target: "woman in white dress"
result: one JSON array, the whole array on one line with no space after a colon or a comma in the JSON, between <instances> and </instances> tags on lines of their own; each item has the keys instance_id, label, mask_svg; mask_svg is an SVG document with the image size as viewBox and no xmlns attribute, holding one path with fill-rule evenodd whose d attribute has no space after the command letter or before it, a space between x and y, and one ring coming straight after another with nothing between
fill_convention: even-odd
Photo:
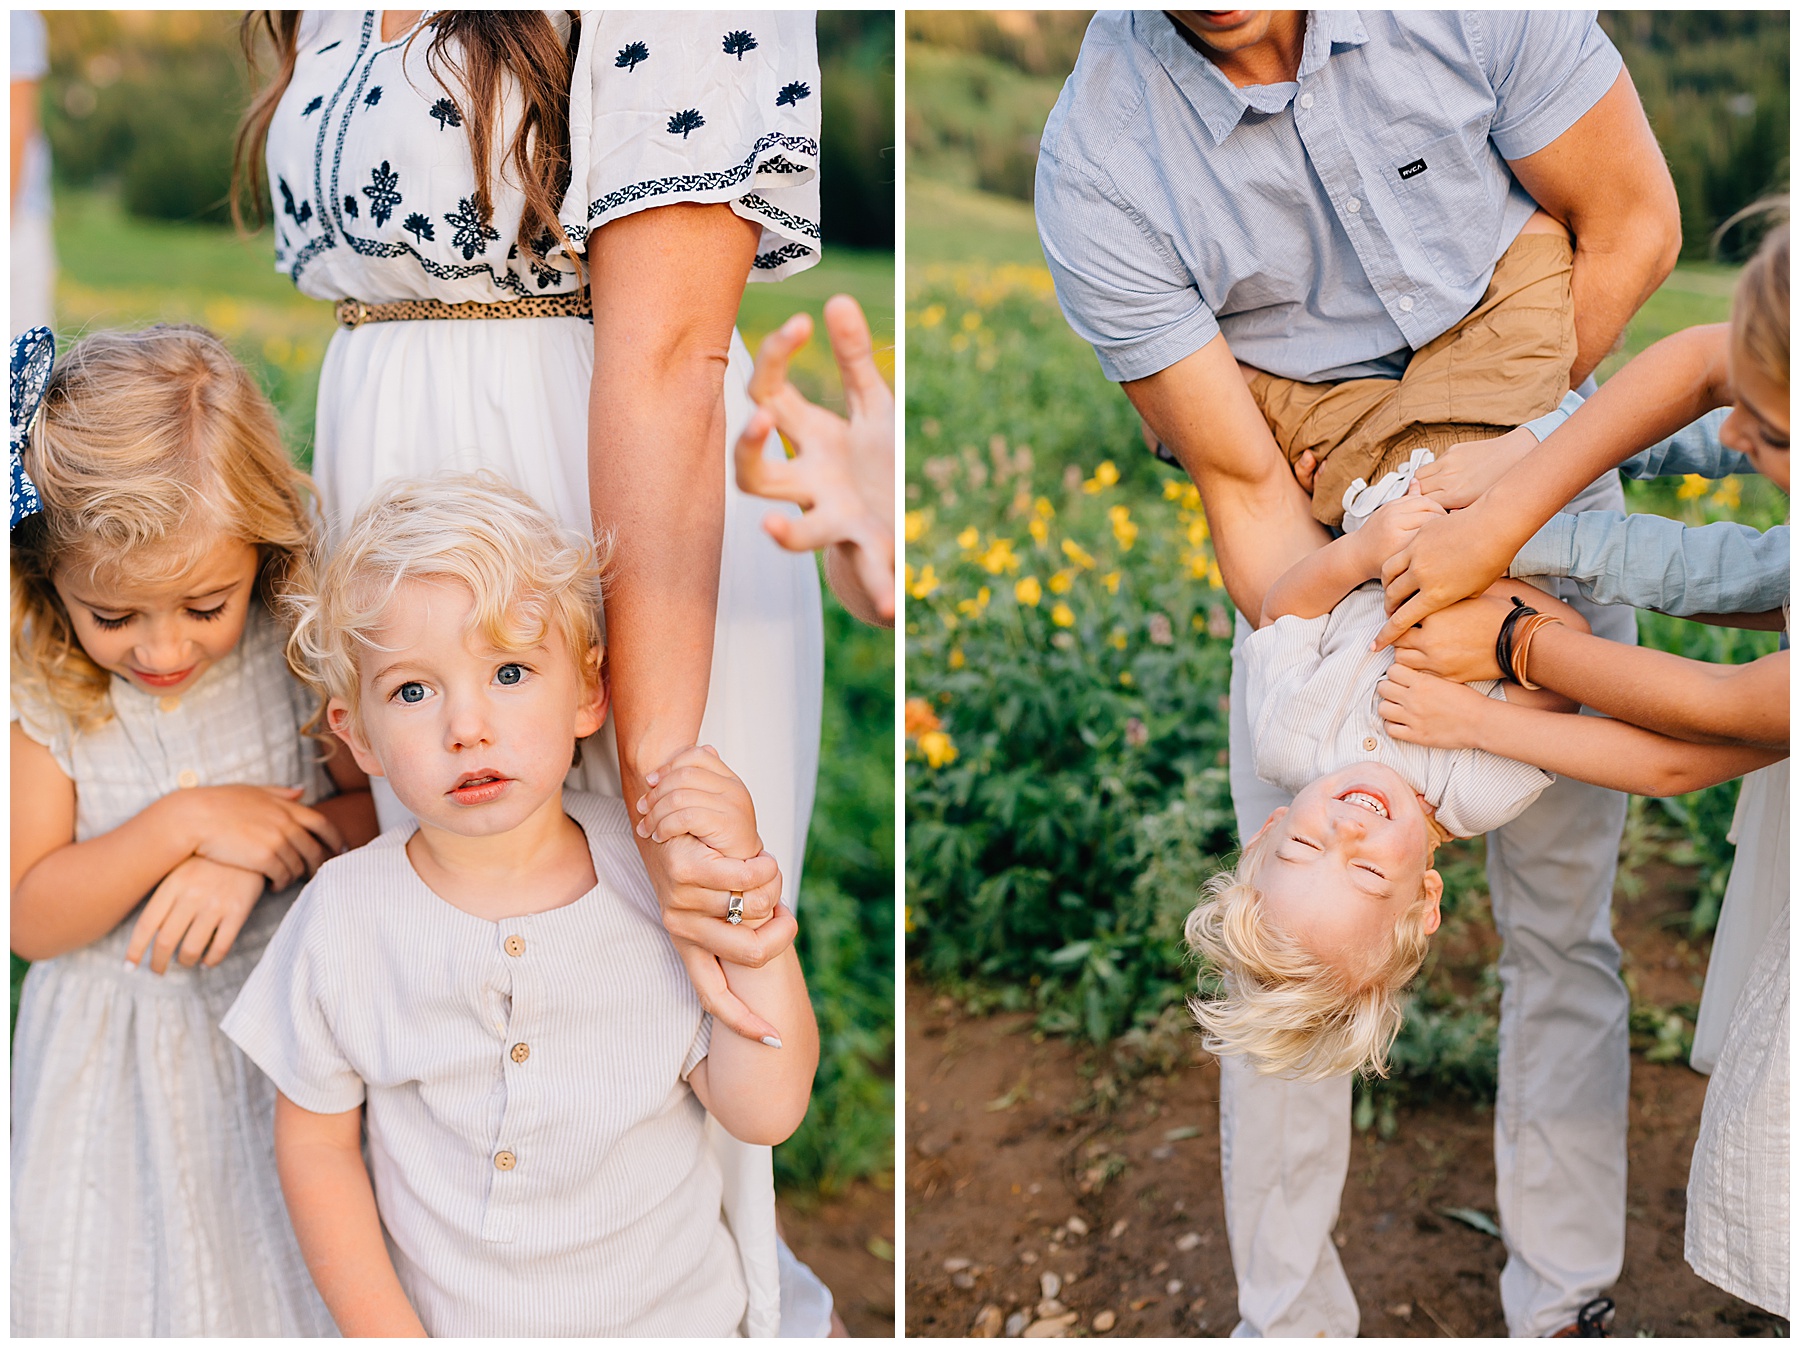
<instances>
[{"instance_id":1,"label":"woman in white dress","mask_svg":"<svg viewBox=\"0 0 1800 1348\"><path fill-rule=\"evenodd\" d=\"M646 776L688 743L711 743L750 787L767 853L779 864L785 903L796 896L816 777L822 677L821 607L813 559L784 553L758 526L767 508L730 484L726 449L753 410L744 390L751 361L733 325L745 280L779 280L817 262L818 71L811 13L314 12L250 20L274 40L278 70L247 115L239 166L266 164L279 268L307 295L339 302L340 323L321 370L314 464L329 527L341 528L384 479L450 469L490 468L529 492L568 526L610 532L614 567L606 610L613 717L577 772L582 786L638 799ZM721 921L732 889L773 901L767 862L730 862L688 837L640 849L705 1005L727 1023L755 1029L726 999L714 955L756 961L793 939L787 914L755 931ZM782 1332L824 1334L830 1296L782 1250ZM733 1227L773 1219L768 1150L731 1143L740 1180ZM772 1308L753 1297L748 1332L772 1332ZM752 1286L773 1281L773 1226L768 1270L748 1270Z\"/></svg>"}]
</instances>

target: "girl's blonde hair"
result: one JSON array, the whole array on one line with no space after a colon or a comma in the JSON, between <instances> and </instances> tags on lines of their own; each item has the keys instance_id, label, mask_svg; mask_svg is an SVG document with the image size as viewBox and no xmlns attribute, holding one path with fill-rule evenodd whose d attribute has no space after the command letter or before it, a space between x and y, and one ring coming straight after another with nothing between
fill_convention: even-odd
<instances>
[{"instance_id":1,"label":"girl's blonde hair","mask_svg":"<svg viewBox=\"0 0 1800 1348\"><path fill-rule=\"evenodd\" d=\"M360 658L364 650L380 650L375 635L398 588L408 580L455 581L467 587L475 599L470 625L499 650L517 651L541 644L553 629L563 637L573 658L588 677L599 677L586 658L599 643L604 558L587 538L563 529L527 495L489 471L391 481L357 516L325 560L311 559L290 584L286 601L293 631L287 648L290 667L319 695L320 709L310 725L319 726L328 700L344 703L354 725L360 712Z\"/></svg>"},{"instance_id":2,"label":"girl's blonde hair","mask_svg":"<svg viewBox=\"0 0 1800 1348\"><path fill-rule=\"evenodd\" d=\"M271 607L314 536L310 480L287 459L274 409L254 381L216 336L199 327L159 325L133 332L100 332L82 339L58 361L23 453L23 466L37 489L44 510L12 531L12 661L14 681L61 710L79 730L108 720L110 675L86 656L52 581L57 572L77 569L101 581L166 579L195 564L224 534L259 548L258 598Z\"/></svg>"},{"instance_id":3,"label":"girl's blonde hair","mask_svg":"<svg viewBox=\"0 0 1800 1348\"><path fill-rule=\"evenodd\" d=\"M1734 295L1731 324L1734 341L1762 376L1786 389L1789 383L1789 228L1786 222L1786 199L1780 198L1749 209L1783 216L1782 221L1770 230L1741 274Z\"/></svg>"},{"instance_id":4,"label":"girl's blonde hair","mask_svg":"<svg viewBox=\"0 0 1800 1348\"><path fill-rule=\"evenodd\" d=\"M1386 1076L1386 1056L1402 1023L1405 992L1430 946L1426 922L1432 907L1424 894L1398 918L1388 949L1370 972L1359 978L1323 962L1265 918L1253 879L1263 845L1254 841L1241 853L1237 868L1215 875L1184 926L1188 944L1220 973L1223 995L1211 1000L1193 999L1189 1005L1203 1032L1203 1045L1214 1054L1243 1053L1260 1072L1313 1081L1358 1070L1365 1075Z\"/></svg>"}]
</instances>

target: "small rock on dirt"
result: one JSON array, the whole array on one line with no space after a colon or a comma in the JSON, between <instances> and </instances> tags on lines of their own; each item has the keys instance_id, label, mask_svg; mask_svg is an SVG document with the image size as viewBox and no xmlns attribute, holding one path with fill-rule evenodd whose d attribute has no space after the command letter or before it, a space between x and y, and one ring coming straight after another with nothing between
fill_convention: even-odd
<instances>
[{"instance_id":1,"label":"small rock on dirt","mask_svg":"<svg viewBox=\"0 0 1800 1348\"><path fill-rule=\"evenodd\" d=\"M1002 1337L1020 1337L1030 1321L1030 1317L1025 1311L1015 1311L1006 1318L1002 1333Z\"/></svg>"},{"instance_id":2,"label":"small rock on dirt","mask_svg":"<svg viewBox=\"0 0 1800 1348\"><path fill-rule=\"evenodd\" d=\"M1180 1252L1186 1253L1198 1247L1201 1243L1201 1238L1197 1232L1188 1232L1179 1238L1176 1243L1175 1248Z\"/></svg>"},{"instance_id":3,"label":"small rock on dirt","mask_svg":"<svg viewBox=\"0 0 1800 1348\"><path fill-rule=\"evenodd\" d=\"M959 1271L953 1275L952 1280L954 1286L961 1290L972 1290L976 1285L976 1278L967 1271Z\"/></svg>"},{"instance_id":4,"label":"small rock on dirt","mask_svg":"<svg viewBox=\"0 0 1800 1348\"><path fill-rule=\"evenodd\" d=\"M1045 1299L1055 1298L1059 1294L1062 1287L1062 1280L1059 1274L1052 1271L1047 1271L1040 1275L1040 1284L1042 1295Z\"/></svg>"},{"instance_id":5,"label":"small rock on dirt","mask_svg":"<svg viewBox=\"0 0 1800 1348\"><path fill-rule=\"evenodd\" d=\"M1128 1219L1122 1218L1115 1221L1110 1230L1110 1238L1116 1240L1124 1233L1128 1226Z\"/></svg>"},{"instance_id":6,"label":"small rock on dirt","mask_svg":"<svg viewBox=\"0 0 1800 1348\"><path fill-rule=\"evenodd\" d=\"M1069 1232L1077 1236L1086 1236L1089 1232L1089 1226L1078 1216L1071 1216L1067 1221L1066 1226Z\"/></svg>"},{"instance_id":7,"label":"small rock on dirt","mask_svg":"<svg viewBox=\"0 0 1800 1348\"><path fill-rule=\"evenodd\" d=\"M966 1258L954 1257L943 1260L942 1267L945 1272L954 1274L972 1268L973 1261Z\"/></svg>"},{"instance_id":8,"label":"small rock on dirt","mask_svg":"<svg viewBox=\"0 0 1800 1348\"><path fill-rule=\"evenodd\" d=\"M1403 1320L1409 1320L1413 1312L1413 1306L1409 1303L1399 1303L1388 1308L1388 1313L1396 1318Z\"/></svg>"},{"instance_id":9,"label":"small rock on dirt","mask_svg":"<svg viewBox=\"0 0 1800 1348\"><path fill-rule=\"evenodd\" d=\"M1051 1318L1040 1319L1034 1322L1025 1329L1022 1337L1031 1338L1066 1337L1078 1317L1075 1312L1068 1312Z\"/></svg>"},{"instance_id":10,"label":"small rock on dirt","mask_svg":"<svg viewBox=\"0 0 1800 1348\"><path fill-rule=\"evenodd\" d=\"M1051 1298L1046 1298L1037 1303L1034 1312L1035 1319L1041 1320L1048 1319L1063 1315L1067 1311L1067 1307L1057 1299Z\"/></svg>"},{"instance_id":11,"label":"small rock on dirt","mask_svg":"<svg viewBox=\"0 0 1800 1348\"><path fill-rule=\"evenodd\" d=\"M1028 1266L1037 1263L1038 1257L1035 1251L1029 1250L1024 1250L1019 1255L1019 1260L1021 1264Z\"/></svg>"},{"instance_id":12,"label":"small rock on dirt","mask_svg":"<svg viewBox=\"0 0 1800 1348\"><path fill-rule=\"evenodd\" d=\"M1115 1326L1117 1317L1114 1311L1109 1309L1099 1312L1092 1321L1092 1329L1098 1333L1105 1333L1111 1331Z\"/></svg>"},{"instance_id":13,"label":"small rock on dirt","mask_svg":"<svg viewBox=\"0 0 1800 1348\"><path fill-rule=\"evenodd\" d=\"M1158 1260L1152 1267L1150 1272L1152 1277L1156 1277L1167 1271L1170 1266L1168 1261L1164 1260Z\"/></svg>"},{"instance_id":14,"label":"small rock on dirt","mask_svg":"<svg viewBox=\"0 0 1800 1348\"><path fill-rule=\"evenodd\" d=\"M1172 1279L1167 1282L1165 1289L1168 1295L1172 1297L1177 1295L1183 1290L1183 1284L1180 1280Z\"/></svg>"},{"instance_id":15,"label":"small rock on dirt","mask_svg":"<svg viewBox=\"0 0 1800 1348\"><path fill-rule=\"evenodd\" d=\"M1129 1303L1131 1309L1135 1312L1140 1312L1150 1305L1160 1302L1161 1298L1156 1296L1145 1296L1133 1300Z\"/></svg>"},{"instance_id":16,"label":"small rock on dirt","mask_svg":"<svg viewBox=\"0 0 1800 1348\"><path fill-rule=\"evenodd\" d=\"M1188 1310L1189 1314L1197 1316L1204 1310L1207 1304L1207 1299L1204 1295L1197 1298L1189 1305Z\"/></svg>"},{"instance_id":17,"label":"small rock on dirt","mask_svg":"<svg viewBox=\"0 0 1800 1348\"><path fill-rule=\"evenodd\" d=\"M982 1307L975 1318L969 1331L969 1337L985 1338L999 1336L1003 1323L1003 1312L998 1305L991 1303Z\"/></svg>"}]
</instances>

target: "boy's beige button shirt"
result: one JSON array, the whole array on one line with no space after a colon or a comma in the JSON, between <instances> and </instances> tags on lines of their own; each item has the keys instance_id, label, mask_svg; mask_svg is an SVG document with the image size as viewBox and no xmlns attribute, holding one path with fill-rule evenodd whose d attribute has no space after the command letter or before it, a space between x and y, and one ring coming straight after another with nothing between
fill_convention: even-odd
<instances>
[{"instance_id":1,"label":"boy's beige button shirt","mask_svg":"<svg viewBox=\"0 0 1800 1348\"><path fill-rule=\"evenodd\" d=\"M366 1106L370 1171L397 1274L428 1331L435 1336L732 1335L745 1312L746 1280L737 1246L720 1213L724 1179L687 1074L707 1054L711 1026L665 932L620 800L570 792L564 806L588 836L599 884L573 904L492 923L445 903L416 876L404 852L410 825L327 863L303 893L222 1027L297 1106L324 1114Z\"/></svg>"},{"instance_id":2,"label":"boy's beige button shirt","mask_svg":"<svg viewBox=\"0 0 1800 1348\"><path fill-rule=\"evenodd\" d=\"M1323 774L1362 761L1377 761L1395 770L1432 804L1443 827L1461 838L1481 835L1506 823L1524 811L1555 778L1535 767L1478 750L1444 750L1394 740L1379 717L1376 687L1394 661L1391 647L1374 653L1367 649L1386 618L1381 585L1372 581L1355 590L1326 615L1310 619L1288 616L1252 634L1243 644L1249 716L1257 777L1294 795ZM1468 685L1488 696L1505 699L1496 680Z\"/></svg>"}]
</instances>

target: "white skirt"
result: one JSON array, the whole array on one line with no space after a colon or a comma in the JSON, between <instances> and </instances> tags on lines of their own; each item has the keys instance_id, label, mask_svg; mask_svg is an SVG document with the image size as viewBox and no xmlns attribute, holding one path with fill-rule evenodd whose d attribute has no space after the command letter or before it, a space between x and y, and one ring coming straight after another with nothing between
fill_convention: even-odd
<instances>
[{"instance_id":1,"label":"white skirt","mask_svg":"<svg viewBox=\"0 0 1800 1348\"><path fill-rule=\"evenodd\" d=\"M373 323L335 333L321 369L314 469L329 529L340 531L383 482L398 476L423 476L445 469L494 471L530 494L567 528L588 532L587 433L594 346L592 323L575 318ZM713 744L750 790L766 846L782 866L786 903L796 904L816 782L822 709L823 630L817 567L811 555L786 553L761 530L760 521L771 509L788 509L737 491L728 452L753 410L746 388L753 361L735 332L725 381L726 439L718 459L726 484L725 522L711 680L699 741ZM727 1164L726 1215L745 1259L751 1298L745 1332L756 1337L775 1333L776 1264L769 1148L744 1146L715 1129L722 1148L741 1153ZM618 798L620 788L610 720L588 745L570 784ZM804 1337L821 1331L783 1317L780 1332ZM765 453L782 453L773 435Z\"/></svg>"}]
</instances>

